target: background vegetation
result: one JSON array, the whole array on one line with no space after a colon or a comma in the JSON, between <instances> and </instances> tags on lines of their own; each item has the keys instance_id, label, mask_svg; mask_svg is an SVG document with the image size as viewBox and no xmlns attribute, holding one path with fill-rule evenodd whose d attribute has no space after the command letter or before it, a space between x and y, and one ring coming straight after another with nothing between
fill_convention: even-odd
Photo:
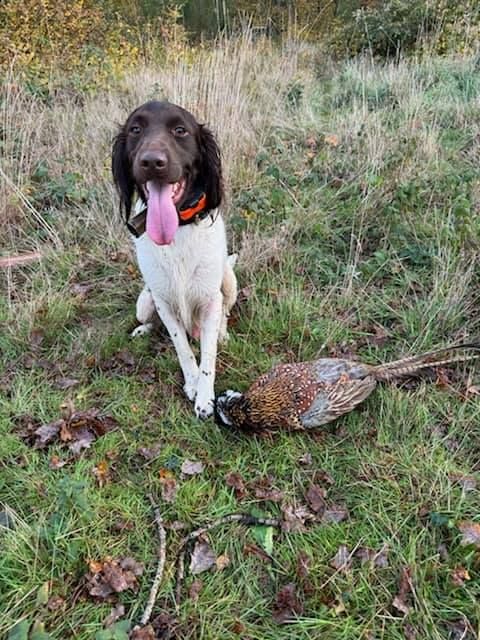
<instances>
[{"instance_id":1,"label":"background vegetation","mask_svg":"<svg viewBox=\"0 0 480 640\"><path fill-rule=\"evenodd\" d=\"M143 610L156 567L157 537L147 494L155 495L167 526L167 569L149 638L395 640L473 640L480 635L479 375L473 366L459 366L422 379L379 389L359 411L319 433L261 439L240 437L209 422L198 424L184 396L177 360L164 332L133 342L128 334L135 325L134 302L142 284L118 208L110 174L110 145L118 123L140 102L155 97L180 103L213 127L221 145L228 192L225 208L231 249L238 252L239 301L230 322L230 340L219 353L217 389L242 388L275 363L340 354L375 362L478 335L480 216L480 83L475 39L479 24L476 4L436 2L261 3L184 4L30 0L0 3L2 85L0 92L0 259L37 251L39 261L2 268L0 319L0 633L12 640L125 639ZM217 559L215 567L195 577L188 567L179 612L174 608L174 557L184 532L235 510L279 517L282 530L232 525L216 530L207 539ZM92 579L103 562L132 556L146 568L126 589L103 598L91 594ZM117 426L76 452L74 430L94 423L93 408ZM42 424L61 433L51 444L36 442L31 432ZM117 623L106 618L118 603L125 608ZM210 41L219 24L229 32Z\"/></svg>"}]
</instances>

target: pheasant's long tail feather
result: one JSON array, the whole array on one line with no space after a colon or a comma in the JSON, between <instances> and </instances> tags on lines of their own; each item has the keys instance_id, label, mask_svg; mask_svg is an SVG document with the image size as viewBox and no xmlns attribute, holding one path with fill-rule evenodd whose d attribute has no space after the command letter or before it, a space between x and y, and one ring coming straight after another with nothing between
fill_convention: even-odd
<instances>
[{"instance_id":1,"label":"pheasant's long tail feather","mask_svg":"<svg viewBox=\"0 0 480 640\"><path fill-rule=\"evenodd\" d=\"M430 367L435 367L472 360L480 357L480 343L465 343L427 352L416 356L410 356L388 363L376 366L371 369L372 375L378 380L388 380L405 375L413 374L422 369ZM462 353L452 354L453 351L472 351L475 353Z\"/></svg>"}]
</instances>

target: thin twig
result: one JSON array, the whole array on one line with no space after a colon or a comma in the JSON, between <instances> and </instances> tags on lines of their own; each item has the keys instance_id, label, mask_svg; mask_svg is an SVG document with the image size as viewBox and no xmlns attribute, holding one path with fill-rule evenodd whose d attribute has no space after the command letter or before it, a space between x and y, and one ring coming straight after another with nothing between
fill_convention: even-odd
<instances>
[{"instance_id":1,"label":"thin twig","mask_svg":"<svg viewBox=\"0 0 480 640\"><path fill-rule=\"evenodd\" d=\"M186 547L183 547L180 551L178 556L177 563L176 579L175 592L175 603L176 613L178 614L180 605L182 585L184 576L185 562L187 551Z\"/></svg>"},{"instance_id":2,"label":"thin twig","mask_svg":"<svg viewBox=\"0 0 480 640\"><path fill-rule=\"evenodd\" d=\"M146 607L141 619L141 625L144 626L149 622L157 596L158 591L162 580L164 570L166 555L166 533L160 511L153 498L150 494L148 496L152 506L154 513L158 531L159 542L157 571L152 585Z\"/></svg>"},{"instance_id":3,"label":"thin twig","mask_svg":"<svg viewBox=\"0 0 480 640\"><path fill-rule=\"evenodd\" d=\"M182 586L185 570L185 562L188 544L212 529L224 524L235 522L249 526L269 526L279 528L281 525L281 520L274 518L267 518L257 517L247 514L230 514L219 518L210 523L191 532L181 540L178 553L177 560L175 595L175 605L178 614L181 597Z\"/></svg>"},{"instance_id":4,"label":"thin twig","mask_svg":"<svg viewBox=\"0 0 480 640\"><path fill-rule=\"evenodd\" d=\"M211 523L193 531L183 538L180 544L180 549L181 549L192 540L196 539L205 533L216 527L226 523L235 522L246 525L280 527L281 523L278 519L257 517L247 514L231 514L217 519Z\"/></svg>"}]
</instances>

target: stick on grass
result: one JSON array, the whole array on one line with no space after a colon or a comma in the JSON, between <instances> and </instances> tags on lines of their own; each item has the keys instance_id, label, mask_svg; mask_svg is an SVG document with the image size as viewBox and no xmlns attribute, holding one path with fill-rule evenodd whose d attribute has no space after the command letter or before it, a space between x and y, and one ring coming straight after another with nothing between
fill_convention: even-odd
<instances>
[{"instance_id":1,"label":"stick on grass","mask_svg":"<svg viewBox=\"0 0 480 640\"><path fill-rule=\"evenodd\" d=\"M148 496L153 509L158 531L159 542L157 571L152 585L146 607L141 619L141 625L144 626L149 622L161 583L165 566L166 554L166 533L160 511L153 498L150 494Z\"/></svg>"}]
</instances>

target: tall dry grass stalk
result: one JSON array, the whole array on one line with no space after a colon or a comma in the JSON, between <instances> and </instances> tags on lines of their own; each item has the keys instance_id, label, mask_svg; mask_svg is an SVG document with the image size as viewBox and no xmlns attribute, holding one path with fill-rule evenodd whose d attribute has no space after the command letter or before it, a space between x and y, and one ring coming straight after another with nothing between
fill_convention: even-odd
<instances>
[{"instance_id":1,"label":"tall dry grass stalk","mask_svg":"<svg viewBox=\"0 0 480 640\"><path fill-rule=\"evenodd\" d=\"M181 105L194 113L199 120L209 124L217 136L222 150L225 177L227 187L246 174L271 127L283 118L286 105L281 97L298 72L295 52L290 44L286 53L266 40L253 41L249 31L235 39L221 39L212 50L199 50L194 59L181 59L166 67L141 67L120 82L113 82L111 91L103 91L93 96L59 95L47 103L29 92L12 76L0 89L0 118L3 142L0 181L0 210L4 213L0 239L4 252L28 244L28 238L38 237L31 231L43 228L42 239L57 246L63 241L68 243L75 220L59 211L42 211L35 203L35 185L31 178L40 160L48 169L48 176L59 180L66 171L80 175L81 186L95 193L86 206L79 206L78 217L83 225L92 226L110 241L115 242L119 222L114 213L118 205L110 177L110 147L117 127L134 107L149 99L166 99Z\"/></svg>"}]
</instances>

